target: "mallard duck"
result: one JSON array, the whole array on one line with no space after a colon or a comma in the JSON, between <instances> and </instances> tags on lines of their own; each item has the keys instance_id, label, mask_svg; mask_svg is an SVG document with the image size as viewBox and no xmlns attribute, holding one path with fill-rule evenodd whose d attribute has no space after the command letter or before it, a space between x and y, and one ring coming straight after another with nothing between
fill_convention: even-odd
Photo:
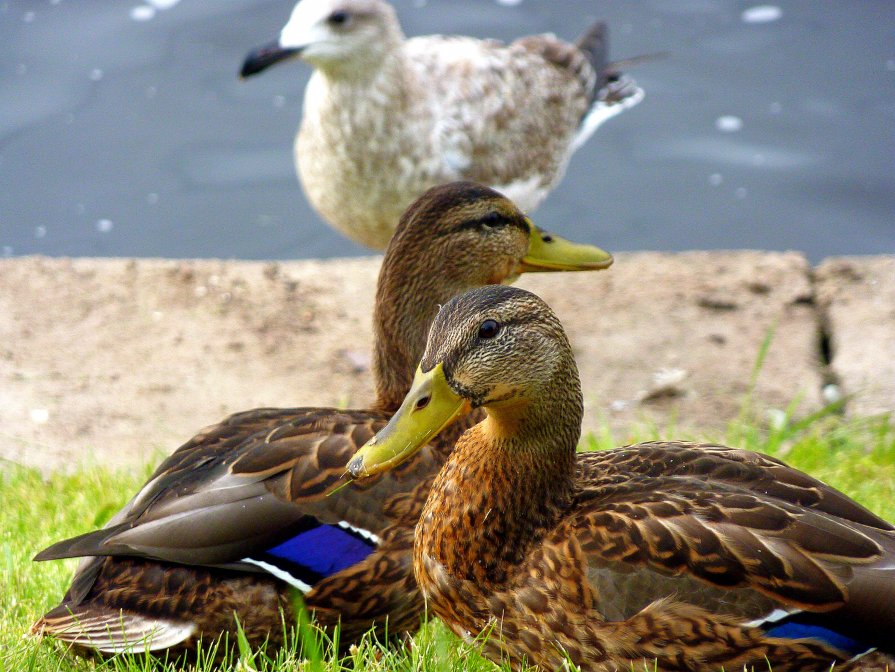
<instances>
[{"instance_id":1,"label":"mallard duck","mask_svg":"<svg viewBox=\"0 0 895 672\"><path fill-rule=\"evenodd\" d=\"M317 408L258 409L231 416L219 424L203 430L164 461L134 498L101 530L57 543L37 555L36 560L86 556L62 602L33 625L33 631L110 654L135 646L138 650L193 649L200 637L208 641L225 632L235 642L235 613L252 645L281 643L284 617L294 624L290 588L302 591L306 605L326 627L341 622L341 644L353 643L374 624L393 635L417 629L422 606L411 572L412 531L432 477L454 442L449 435L431 444L401 470L370 482L345 488L329 497L341 484L348 457L386 422L410 387L415 364L422 352L427 328L440 303L472 286L508 281L524 271L598 270L611 264L611 256L596 247L571 243L538 230L511 202L490 189L470 183L457 183L430 189L407 210L386 253L380 273L374 316L376 340L374 351L375 401L368 410Z\"/></svg>"},{"instance_id":2,"label":"mallard duck","mask_svg":"<svg viewBox=\"0 0 895 672\"><path fill-rule=\"evenodd\" d=\"M577 368L562 326L550 308L533 294L506 286L475 289L446 303L434 320L411 390L392 420L349 461L350 475L363 479L398 465L457 418L483 408L487 417L462 435L432 485L416 531L413 567L428 608L464 637L491 633L485 651L490 657L556 669L568 663L582 670L628 670L658 659L658 670L742 670L745 665L774 670L884 669L895 662L895 528L834 489L768 456L725 447L669 442L646 443L602 452L576 454L583 411ZM874 647L879 650L847 664Z\"/></svg>"},{"instance_id":3,"label":"mallard duck","mask_svg":"<svg viewBox=\"0 0 895 672\"><path fill-rule=\"evenodd\" d=\"M300 0L276 41L253 51L245 59L240 75L247 78L286 58L297 56L316 68L305 92L303 117L294 148L296 167L307 198L323 219L349 238L375 249L384 248L403 209L428 187L451 180L468 179L494 187L527 211L536 208L560 180L572 153L606 120L640 101L644 93L607 61L607 31L604 23L593 24L574 45L548 35L528 36L507 45L491 40L439 35L405 39L392 6L383 0Z\"/></svg>"}]
</instances>

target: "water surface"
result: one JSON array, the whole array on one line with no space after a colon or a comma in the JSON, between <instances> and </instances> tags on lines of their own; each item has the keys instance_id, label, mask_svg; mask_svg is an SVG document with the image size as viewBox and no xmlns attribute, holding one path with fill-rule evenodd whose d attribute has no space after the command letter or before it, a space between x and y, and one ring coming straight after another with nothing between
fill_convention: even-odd
<instances>
[{"instance_id":1,"label":"water surface","mask_svg":"<svg viewBox=\"0 0 895 672\"><path fill-rule=\"evenodd\" d=\"M407 35L443 32L511 39L522 34L551 31L570 40L594 17L608 20L615 58L667 50L668 58L636 67L634 75L648 95L638 107L608 122L575 156L565 180L533 217L541 226L615 250L663 250L744 248L804 250L813 261L832 254L895 253L895 5L889 0L850 2L793 1L768 5L720 0L561 0L395 0ZM243 83L235 76L246 52L276 36L293 6L288 0L132 0L12 0L0 5L0 255L146 256L278 259L367 254L323 224L306 203L294 176L290 149L310 68L299 62L285 63Z\"/></svg>"}]
</instances>

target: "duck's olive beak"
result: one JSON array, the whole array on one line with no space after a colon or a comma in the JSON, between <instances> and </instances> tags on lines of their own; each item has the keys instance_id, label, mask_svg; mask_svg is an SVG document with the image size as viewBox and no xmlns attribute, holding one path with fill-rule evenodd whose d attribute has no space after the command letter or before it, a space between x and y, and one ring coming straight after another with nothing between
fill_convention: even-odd
<instances>
[{"instance_id":1,"label":"duck's olive beak","mask_svg":"<svg viewBox=\"0 0 895 672\"><path fill-rule=\"evenodd\" d=\"M531 221L527 219L530 229L530 243L528 252L522 259L520 269L523 272L574 271L599 270L608 268L613 262L612 255L596 246L576 243L538 229Z\"/></svg>"},{"instance_id":2,"label":"duck's olive beak","mask_svg":"<svg viewBox=\"0 0 895 672\"><path fill-rule=\"evenodd\" d=\"M352 477L357 478L372 476L390 469L412 456L447 426L470 410L469 402L454 392L447 383L443 369L444 364L440 363L428 372L424 373L418 368L411 388L401 406L385 427L355 453L346 467Z\"/></svg>"},{"instance_id":3,"label":"duck's olive beak","mask_svg":"<svg viewBox=\"0 0 895 672\"><path fill-rule=\"evenodd\" d=\"M240 78L246 78L256 74L281 61L298 55L302 50L298 48L283 48L278 41L273 41L250 52L246 57L242 65L240 72Z\"/></svg>"}]
</instances>

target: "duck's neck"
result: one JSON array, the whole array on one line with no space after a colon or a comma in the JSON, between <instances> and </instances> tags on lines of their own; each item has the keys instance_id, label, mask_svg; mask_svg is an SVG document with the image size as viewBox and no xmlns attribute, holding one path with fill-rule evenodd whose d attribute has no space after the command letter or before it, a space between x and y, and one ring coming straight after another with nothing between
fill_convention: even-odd
<instances>
[{"instance_id":1,"label":"duck's neck","mask_svg":"<svg viewBox=\"0 0 895 672\"><path fill-rule=\"evenodd\" d=\"M429 327L441 304L470 288L469 283L458 277L451 268L442 268L436 272L419 264L420 259L431 258L431 250L424 253L407 245L392 244L387 251L380 271L373 319L374 333L373 373L376 392L376 408L388 412L395 412L411 387L416 368L423 354Z\"/></svg>"},{"instance_id":2,"label":"duck's neck","mask_svg":"<svg viewBox=\"0 0 895 672\"><path fill-rule=\"evenodd\" d=\"M558 374L554 383L527 406L488 412L489 416L461 437L435 481L419 524L415 543L417 555L428 554L454 578L492 585L501 583L566 512L575 494L575 456L582 418L582 400L577 375L566 377Z\"/></svg>"}]
</instances>

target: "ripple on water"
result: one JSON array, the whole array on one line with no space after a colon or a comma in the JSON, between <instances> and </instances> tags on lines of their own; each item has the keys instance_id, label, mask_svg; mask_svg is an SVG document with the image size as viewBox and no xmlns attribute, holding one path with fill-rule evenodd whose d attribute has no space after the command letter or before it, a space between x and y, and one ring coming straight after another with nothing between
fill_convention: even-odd
<instances>
[{"instance_id":1,"label":"ripple on water","mask_svg":"<svg viewBox=\"0 0 895 672\"><path fill-rule=\"evenodd\" d=\"M171 8L178 4L181 0L147 0L148 4L159 10L166 10Z\"/></svg>"},{"instance_id":2,"label":"ripple on water","mask_svg":"<svg viewBox=\"0 0 895 672\"><path fill-rule=\"evenodd\" d=\"M703 137L670 141L654 149L657 157L678 160L683 159L701 161L719 166L744 167L777 170L788 170L818 163L821 158L813 153L783 149L779 147L740 141L731 136L725 137Z\"/></svg>"},{"instance_id":3,"label":"ripple on water","mask_svg":"<svg viewBox=\"0 0 895 672\"><path fill-rule=\"evenodd\" d=\"M745 9L741 15L742 22L755 24L760 23L767 23L779 20L783 13L780 7L773 5L758 5Z\"/></svg>"},{"instance_id":4,"label":"ripple on water","mask_svg":"<svg viewBox=\"0 0 895 672\"><path fill-rule=\"evenodd\" d=\"M736 132L742 129L743 123L742 118L732 115L726 115L716 118L715 125L716 129L720 131L729 133Z\"/></svg>"},{"instance_id":5,"label":"ripple on water","mask_svg":"<svg viewBox=\"0 0 895 672\"><path fill-rule=\"evenodd\" d=\"M131 18L135 21L148 21L155 17L156 12L156 8L150 5L140 5L132 8L130 12Z\"/></svg>"}]
</instances>

